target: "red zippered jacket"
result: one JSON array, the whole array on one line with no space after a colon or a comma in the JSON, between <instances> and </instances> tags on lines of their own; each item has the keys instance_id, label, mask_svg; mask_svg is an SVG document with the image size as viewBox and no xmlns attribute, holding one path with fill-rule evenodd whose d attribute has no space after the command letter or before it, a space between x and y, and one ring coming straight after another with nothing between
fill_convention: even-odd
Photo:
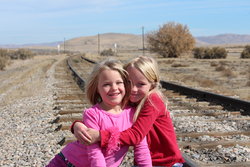
<instances>
[{"instance_id":1,"label":"red zippered jacket","mask_svg":"<svg viewBox=\"0 0 250 167\"><path fill-rule=\"evenodd\" d=\"M146 136L152 159L153 166L171 166L176 163L184 163L184 160L178 146L174 129L169 113L163 101L157 93L152 93L145 102L136 121L132 127L120 133L120 143L118 144L125 145L133 145L137 144ZM109 139L112 134L108 131L100 131L101 137L101 147L106 147L109 142Z\"/></svg>"}]
</instances>

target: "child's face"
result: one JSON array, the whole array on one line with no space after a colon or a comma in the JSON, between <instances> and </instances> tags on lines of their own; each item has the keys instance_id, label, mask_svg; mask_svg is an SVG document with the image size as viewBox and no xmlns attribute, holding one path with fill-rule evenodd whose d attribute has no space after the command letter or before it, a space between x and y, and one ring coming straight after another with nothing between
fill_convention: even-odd
<instances>
[{"instance_id":1,"label":"child's face","mask_svg":"<svg viewBox=\"0 0 250 167\"><path fill-rule=\"evenodd\" d=\"M131 82L131 88L130 101L134 103L137 103L141 101L148 93L151 89L152 85L147 79L140 71L133 67L130 66L126 69L129 74L129 78Z\"/></svg>"},{"instance_id":2,"label":"child's face","mask_svg":"<svg viewBox=\"0 0 250 167\"><path fill-rule=\"evenodd\" d=\"M110 109L116 106L121 104L122 101L125 94L125 89L124 85L123 80L119 72L115 70L105 70L101 72L98 81L98 91L102 99L102 101L101 105L104 105L105 109Z\"/></svg>"}]
</instances>

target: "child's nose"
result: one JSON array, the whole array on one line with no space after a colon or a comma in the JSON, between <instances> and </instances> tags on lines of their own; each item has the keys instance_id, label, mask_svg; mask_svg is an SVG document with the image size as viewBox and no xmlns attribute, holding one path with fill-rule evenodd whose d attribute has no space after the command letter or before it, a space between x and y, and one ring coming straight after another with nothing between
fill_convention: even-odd
<instances>
[{"instance_id":1,"label":"child's nose","mask_svg":"<svg viewBox=\"0 0 250 167\"><path fill-rule=\"evenodd\" d=\"M134 85L132 85L131 91L137 91L137 87Z\"/></svg>"},{"instance_id":2,"label":"child's nose","mask_svg":"<svg viewBox=\"0 0 250 167\"><path fill-rule=\"evenodd\" d=\"M116 84L112 84L112 89L117 89L118 87L118 85Z\"/></svg>"}]
</instances>

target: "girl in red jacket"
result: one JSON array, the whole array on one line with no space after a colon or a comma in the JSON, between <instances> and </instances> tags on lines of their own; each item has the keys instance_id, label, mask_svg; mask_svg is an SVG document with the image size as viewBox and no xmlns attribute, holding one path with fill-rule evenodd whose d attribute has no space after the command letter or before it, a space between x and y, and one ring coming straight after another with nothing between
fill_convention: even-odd
<instances>
[{"instance_id":1,"label":"girl in red jacket","mask_svg":"<svg viewBox=\"0 0 250 167\"><path fill-rule=\"evenodd\" d=\"M129 76L131 83L131 88L130 101L131 105L136 105L136 112L134 116L134 123L132 127L120 133L119 139L117 141L109 140L113 133L109 131L98 131L86 128L81 122L74 122L72 125L72 131L80 142L87 144L91 144L100 141L101 147L105 147L110 144L119 147L119 145L136 145L146 136L151 155L153 167L154 166L181 167L184 162L182 155L178 147L176 136L170 115L166 107L165 97L163 95L160 90L160 82L158 66L156 62L153 58L141 56L134 59L127 64L125 68L129 74Z\"/></svg>"}]
</instances>

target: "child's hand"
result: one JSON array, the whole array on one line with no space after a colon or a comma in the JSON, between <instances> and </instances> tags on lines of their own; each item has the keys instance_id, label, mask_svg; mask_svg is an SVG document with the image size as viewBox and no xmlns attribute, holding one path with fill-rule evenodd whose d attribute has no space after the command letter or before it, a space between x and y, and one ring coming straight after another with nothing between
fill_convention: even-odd
<instances>
[{"instance_id":1,"label":"child's hand","mask_svg":"<svg viewBox=\"0 0 250 167\"><path fill-rule=\"evenodd\" d=\"M91 128L87 128L82 122L76 122L73 128L74 128L74 134L78 141L83 144L86 145L90 145L94 143L98 143L96 142L100 141L100 135L99 131Z\"/></svg>"},{"instance_id":2,"label":"child's hand","mask_svg":"<svg viewBox=\"0 0 250 167\"><path fill-rule=\"evenodd\" d=\"M91 142L92 138L91 137L88 133L88 131L87 133L88 129L84 124L80 122L76 122L74 125L73 130L74 128L74 135L80 143L85 144L85 145Z\"/></svg>"},{"instance_id":3,"label":"child's hand","mask_svg":"<svg viewBox=\"0 0 250 167\"><path fill-rule=\"evenodd\" d=\"M88 133L91 137L91 142L90 142L86 145L90 145L96 143L100 141L100 132L97 130L90 128L89 127L87 131Z\"/></svg>"}]
</instances>

